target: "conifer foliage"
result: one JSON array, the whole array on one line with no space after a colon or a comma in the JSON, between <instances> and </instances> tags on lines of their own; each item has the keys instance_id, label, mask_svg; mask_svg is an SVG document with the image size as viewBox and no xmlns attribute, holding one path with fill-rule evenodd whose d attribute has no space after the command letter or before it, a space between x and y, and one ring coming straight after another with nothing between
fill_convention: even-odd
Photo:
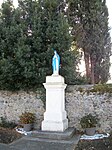
<instances>
[{"instance_id":1,"label":"conifer foliage","mask_svg":"<svg viewBox=\"0 0 112 150\"><path fill-rule=\"evenodd\" d=\"M68 0L69 7L68 10L68 16L71 23L72 29L72 34L74 38L74 41L76 41L77 46L83 50L84 54L85 63L86 67L86 76L90 81L90 83L105 83L107 80L108 82L109 74L110 61L111 49L111 43L109 31L108 22L108 11L105 0Z\"/></svg>"},{"instance_id":2,"label":"conifer foliage","mask_svg":"<svg viewBox=\"0 0 112 150\"><path fill-rule=\"evenodd\" d=\"M52 73L51 59L54 54L52 48L56 49L61 57L62 67L60 73L68 79L69 84L73 80L74 76L75 69L76 63L76 57L73 51L70 51L71 41L71 37L69 33L69 27L67 19L59 8L60 2L62 1L56 0L43 0L45 1L39 0L40 1L32 0L19 0L19 4L18 8L14 8L11 0L8 0L2 4L0 19L0 89L18 90L21 89L30 89L35 88L41 85L45 80L46 75L51 75ZM73 69L74 66L74 71Z\"/></svg>"}]
</instances>

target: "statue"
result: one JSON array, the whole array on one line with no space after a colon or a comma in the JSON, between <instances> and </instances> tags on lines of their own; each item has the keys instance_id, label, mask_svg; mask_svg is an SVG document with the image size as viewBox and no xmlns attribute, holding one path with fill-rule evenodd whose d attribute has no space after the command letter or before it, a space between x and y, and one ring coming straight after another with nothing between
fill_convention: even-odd
<instances>
[{"instance_id":1,"label":"statue","mask_svg":"<svg viewBox=\"0 0 112 150\"><path fill-rule=\"evenodd\" d=\"M59 75L60 61L60 57L57 52L58 51L54 50L54 55L52 59L52 63L53 71L53 75Z\"/></svg>"}]
</instances>

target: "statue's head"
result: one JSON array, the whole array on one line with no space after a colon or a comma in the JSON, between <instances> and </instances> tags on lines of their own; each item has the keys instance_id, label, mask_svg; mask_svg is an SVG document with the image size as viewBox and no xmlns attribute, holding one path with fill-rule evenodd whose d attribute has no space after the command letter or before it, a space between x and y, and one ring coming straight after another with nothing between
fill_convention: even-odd
<instances>
[{"instance_id":1,"label":"statue's head","mask_svg":"<svg viewBox=\"0 0 112 150\"><path fill-rule=\"evenodd\" d=\"M54 50L54 54L57 54L56 50Z\"/></svg>"},{"instance_id":2,"label":"statue's head","mask_svg":"<svg viewBox=\"0 0 112 150\"><path fill-rule=\"evenodd\" d=\"M57 54L57 51L53 48L52 48L54 52L54 54Z\"/></svg>"}]
</instances>

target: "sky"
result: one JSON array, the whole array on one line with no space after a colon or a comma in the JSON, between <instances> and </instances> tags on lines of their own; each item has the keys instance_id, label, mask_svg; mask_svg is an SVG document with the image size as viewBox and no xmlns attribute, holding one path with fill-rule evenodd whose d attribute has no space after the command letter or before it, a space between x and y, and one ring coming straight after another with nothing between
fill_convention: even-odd
<instances>
[{"instance_id":1,"label":"sky","mask_svg":"<svg viewBox=\"0 0 112 150\"><path fill-rule=\"evenodd\" d=\"M112 0L106 0L107 5L109 14L109 24L110 30L111 40L112 42ZM112 83L112 57L111 55L110 60L111 64L110 71L111 79L107 82ZM13 0L13 2L15 6L16 8L18 4L17 1L18 0ZM81 70L83 73L84 69L83 64L81 67ZM6 0L0 0L0 6L2 2Z\"/></svg>"}]
</instances>

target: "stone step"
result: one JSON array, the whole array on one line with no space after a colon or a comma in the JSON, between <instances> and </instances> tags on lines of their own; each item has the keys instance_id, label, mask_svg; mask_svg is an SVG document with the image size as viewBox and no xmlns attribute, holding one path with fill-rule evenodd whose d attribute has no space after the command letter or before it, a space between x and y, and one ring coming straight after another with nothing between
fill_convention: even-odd
<instances>
[{"instance_id":1,"label":"stone step","mask_svg":"<svg viewBox=\"0 0 112 150\"><path fill-rule=\"evenodd\" d=\"M9 150L8 146L9 145L5 144L0 143L0 150Z\"/></svg>"},{"instance_id":2,"label":"stone step","mask_svg":"<svg viewBox=\"0 0 112 150\"><path fill-rule=\"evenodd\" d=\"M77 131L73 128L69 128L63 132L57 132L49 131L51 132L47 131L43 131L39 130L37 131L33 131L31 135L29 135L30 137L37 138L49 139L64 140L72 138L72 137L76 132Z\"/></svg>"},{"instance_id":3,"label":"stone step","mask_svg":"<svg viewBox=\"0 0 112 150\"><path fill-rule=\"evenodd\" d=\"M15 150L13 149L18 150L75 150L75 148L77 145L79 141L80 137L79 135L74 135L71 139L61 140L56 140L50 139L44 138L46 139L41 138L37 138L36 136L36 138L28 136L26 136L21 139L17 141L16 141L10 145L10 149Z\"/></svg>"}]
</instances>

